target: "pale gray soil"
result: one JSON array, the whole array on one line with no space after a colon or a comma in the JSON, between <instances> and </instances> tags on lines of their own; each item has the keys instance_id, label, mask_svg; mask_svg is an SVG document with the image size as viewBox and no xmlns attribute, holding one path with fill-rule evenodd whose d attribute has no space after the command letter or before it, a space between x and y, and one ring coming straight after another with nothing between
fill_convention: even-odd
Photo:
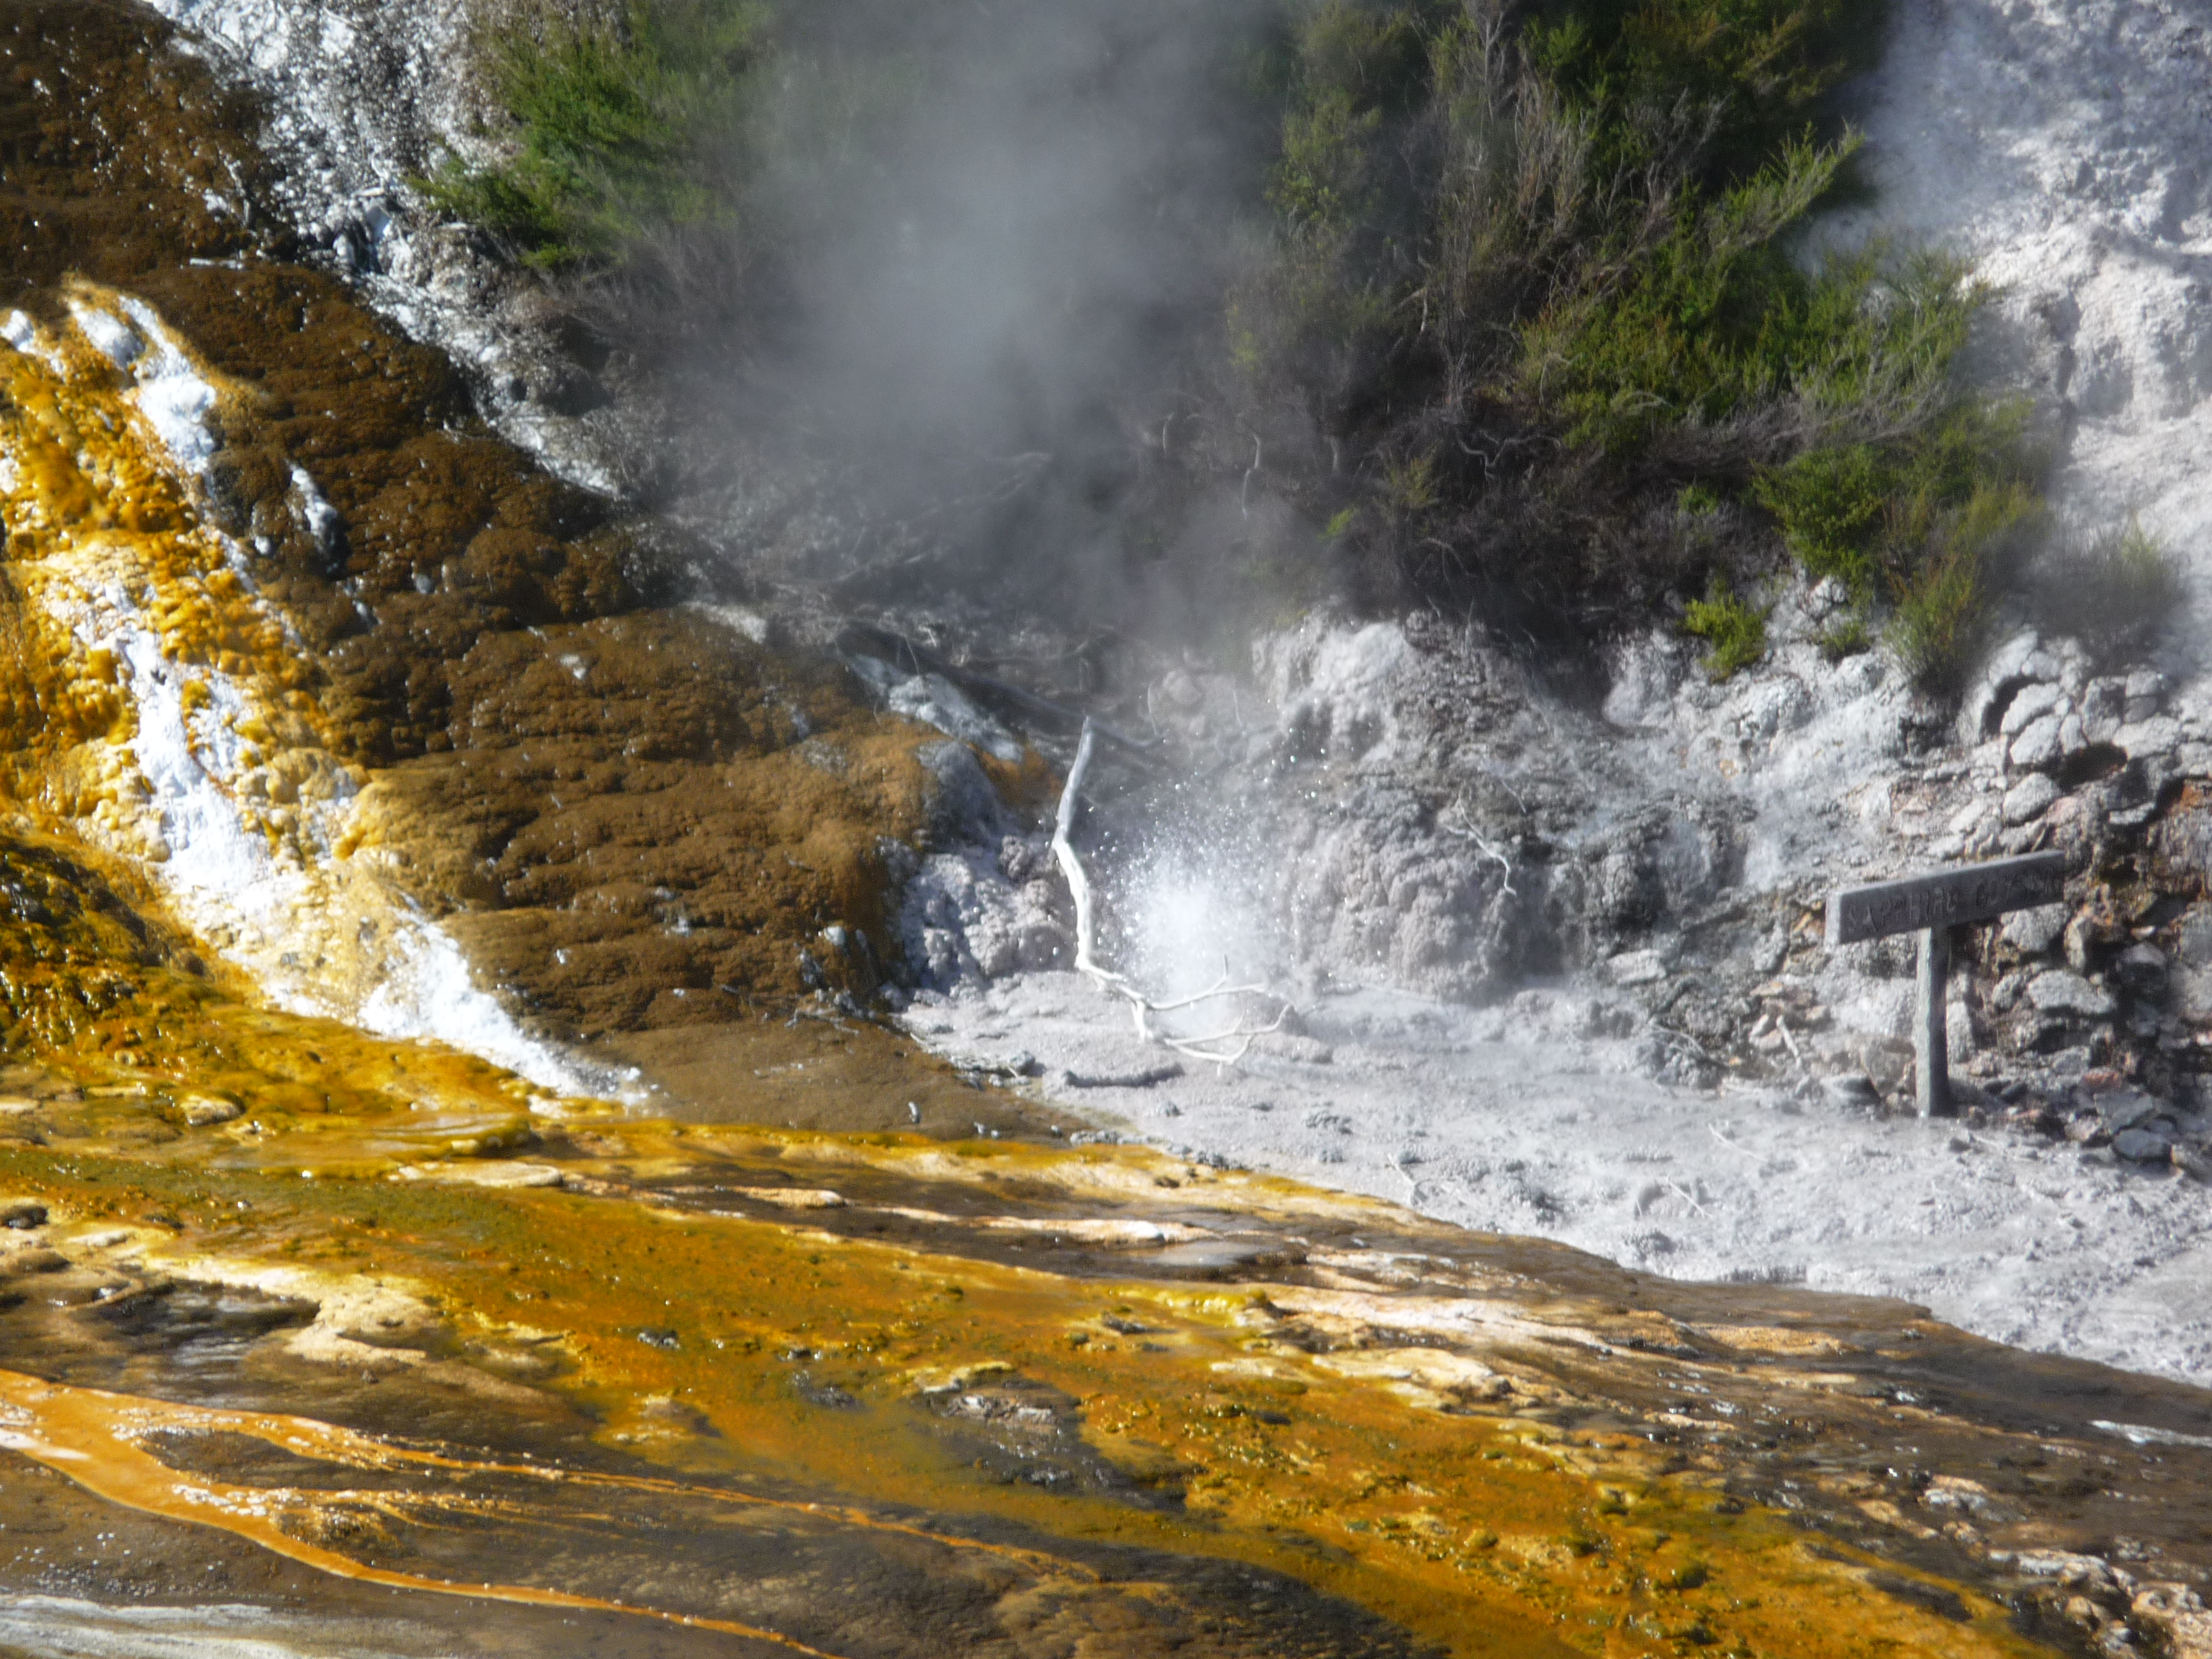
<instances>
[{"instance_id":1,"label":"pale gray soil","mask_svg":"<svg viewBox=\"0 0 2212 1659\"><path fill-rule=\"evenodd\" d=\"M1632 1042L1583 1036L1593 1004L1571 993L1527 992L1506 1007L1476 1012L1376 991L1327 997L1303 1011L1307 1037L1267 1041L1236 1069L1183 1061L1183 1074L1146 1087L1075 1088L1066 1079L1129 1077L1175 1062L1163 1048L1139 1046L1121 1009L1073 974L1038 972L915 1004L907 1025L939 1052L995 1067L1033 1056L1042 1074L1020 1086L1146 1140L1376 1194L1478 1230L1550 1237L1644 1269L1685 1278L1796 1280L1818 1290L1899 1296L1993 1340L2212 1383L2212 1199L2194 1180L2030 1136L1900 1119L1759 1089L1675 1090L1638 1075Z\"/></svg>"}]
</instances>

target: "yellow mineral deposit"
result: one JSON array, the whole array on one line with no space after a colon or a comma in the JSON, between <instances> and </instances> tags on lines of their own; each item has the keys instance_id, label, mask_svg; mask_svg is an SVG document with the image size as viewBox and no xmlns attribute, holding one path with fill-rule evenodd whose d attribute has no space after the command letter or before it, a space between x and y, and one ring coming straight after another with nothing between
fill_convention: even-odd
<instances>
[{"instance_id":1,"label":"yellow mineral deposit","mask_svg":"<svg viewBox=\"0 0 2212 1659\"><path fill-rule=\"evenodd\" d=\"M1233 1565L1309 1596L1312 1619L1363 1619L1449 1654L2009 1654L2040 1650L2002 1605L1943 1567L1904 1565L1729 1493L1744 1478L1772 1487L1771 1447L1679 1408L1687 1394L1804 1418L1869 1456L1923 1429L1959 1458L2022 1451L2032 1434L1901 1418L1866 1373L1910 1313L1882 1309L1859 1331L1759 1310L1704 1322L1614 1301L1625 1277L1559 1249L1468 1239L1379 1205L1124 1148L728 1127L795 1121L792 1077L815 1064L854 1091L1018 1122L878 1030L719 1014L693 1034L674 1000L656 1054L712 1050L714 1125L678 1125L587 1098L558 1056L485 995L401 879L437 884L441 842L491 787L675 799L704 776L727 791L732 891L752 895L763 988L825 919L883 922L876 832L912 833L923 814L915 731L876 719L822 678L806 720L789 699L815 670L748 656L758 702L685 773L599 783L591 737L542 777L447 737L384 774L351 759L296 626L198 504L218 428L251 426L264 393L219 373L142 298L77 281L38 318L11 313L0 353L0 720L7 727L0 873L15 918L0 934L9 1049L0 1120L1 1278L40 1290L7 1318L115 1316L193 1285L244 1291L304 1312L255 1351L287 1376L432 1391L489 1444L541 1420L586 1425L569 1463L423 1446L303 1417L228 1410L0 1370L0 1443L118 1505L226 1532L324 1573L408 1590L635 1617L823 1655L893 1547L980 1585L1028 1652L1270 1651L1268 1597L1163 1564ZM533 1528L617 1528L614 1510L643 1502L827 1553L807 1607L741 1583L710 1605L673 1581L553 1582ZM643 663L662 645L708 650L704 623L645 612L523 646L479 676L586 675L579 642ZM530 895L520 865L508 900L538 920L483 946L559 957L580 907ZM290 1473L257 1483L194 1464L191 1447L281 1451ZM547 831L538 866L584 872L592 838ZM1875 1487L1808 1474L1805 1485L1877 1519ZM605 979L575 993L574 1021L617 1023ZM312 527L329 508L295 468L291 517ZM605 948L677 950L650 920Z\"/></svg>"},{"instance_id":2,"label":"yellow mineral deposit","mask_svg":"<svg viewBox=\"0 0 2212 1659\"><path fill-rule=\"evenodd\" d=\"M33 827L69 834L152 871L179 917L287 1006L403 1027L392 988L438 963L440 941L379 873L374 858L337 859L364 779L329 751L313 669L283 616L256 592L242 549L195 511L193 466L216 447L210 422L252 396L202 363L148 305L128 295L78 282L66 289L66 321L45 325L13 313L0 358L0 524L6 530L8 585L0 703L12 728L3 782L17 813Z\"/></svg>"},{"instance_id":3,"label":"yellow mineral deposit","mask_svg":"<svg viewBox=\"0 0 2212 1659\"><path fill-rule=\"evenodd\" d=\"M1565 1343L1596 1376L1623 1365L1626 1332L1692 1336L1680 1322L1543 1291L1535 1276L1431 1267L1412 1289L1387 1282L1425 1258L1317 1248L1299 1275L1162 1280L1153 1252L1206 1240L1247 1265L1298 1257L1297 1238L1387 1232L1406 1220L1382 1205L1129 1152L681 1127L572 1106L515 1127L514 1089L487 1067L446 1064L441 1120L423 1126L401 1085L439 1068L418 1050L373 1061L358 1036L263 1018L258 1059L273 1070L312 1042L335 1081L318 1111L299 1102L114 1154L130 1125L167 1112L168 1091L41 1103L32 1120L48 1144L0 1151L0 1182L53 1212L0 1267L17 1278L76 1271L121 1290L178 1282L249 1286L317 1310L289 1345L299 1362L440 1380L495 1414L549 1393L586 1406L606 1449L668 1467L658 1490L908 1531L951 1549L982 1548L984 1516L1037 1542L1014 1553L1062 1594L1097 1576L1060 1552L1080 1542L1241 1561L1369 1609L1453 1652L1671 1652L1682 1639L1762 1654L2029 1651L2001 1606L1929 1580L1927 1605L1867 1588L1883 1565L1725 1497L1726 1462L1680 1457L1632 1412L1595 1431L1561 1431L1546 1413L1602 1401L1547 1355ZM210 1413L12 1376L0 1379L14 1445L112 1500L227 1528L325 1570L423 1585L437 1575L374 1569L301 1516L362 1502L342 1476L273 1498L164 1467L146 1448L167 1432L257 1435L336 1466L410 1469L422 1452L322 1424ZM1012 1478L961 1431L1011 1418L1039 1462L1076 1469L1062 1485ZM510 1560L508 1583L434 1583L458 1594L540 1600L558 1590ZM420 1179L507 1163L554 1171L557 1182ZM1740 1365L1668 1364L1726 1388ZM640 1616L708 1617L675 1601ZM757 1483L810 1498L768 1501Z\"/></svg>"}]
</instances>

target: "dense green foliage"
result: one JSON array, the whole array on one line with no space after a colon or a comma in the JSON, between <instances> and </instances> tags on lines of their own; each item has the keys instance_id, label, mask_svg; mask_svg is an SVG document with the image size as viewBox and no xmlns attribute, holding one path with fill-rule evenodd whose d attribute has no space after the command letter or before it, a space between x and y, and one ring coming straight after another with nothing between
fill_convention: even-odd
<instances>
[{"instance_id":1,"label":"dense green foliage","mask_svg":"<svg viewBox=\"0 0 2212 1659\"><path fill-rule=\"evenodd\" d=\"M1528 595L1595 621L1633 615L1662 593L1767 562L1771 524L1809 571L1841 579L1865 611L1891 615L1894 643L1925 683L1941 684L1972 647L1997 571L2041 523L2021 418L1958 391L1951 371L1982 295L1954 262L1878 247L1814 258L1800 246L1809 213L1842 191L1856 140L1826 115L1826 97L1879 32L1865 7L1832 0L1668 0L1488 7L1388 0L1324 0L1300 26L1293 101L1273 196L1280 221L1272 254L1236 296L1237 356L1260 410L1308 421L1358 466L1334 470L1316 493L1333 514L1355 504L1370 562ZM1740 510L1691 522L1674 508L1686 487ZM1748 630L1732 622L1715 666L1750 649Z\"/></svg>"},{"instance_id":2,"label":"dense green foliage","mask_svg":"<svg viewBox=\"0 0 2212 1659\"><path fill-rule=\"evenodd\" d=\"M485 44L492 88L514 124L515 148L503 165L480 173L450 165L428 183L435 204L512 241L529 263L548 268L616 259L668 231L732 228L739 210L757 93L768 14L760 0L636 0L612 15L554 15L533 28L508 27Z\"/></svg>"},{"instance_id":3,"label":"dense green foliage","mask_svg":"<svg viewBox=\"0 0 2212 1659\"><path fill-rule=\"evenodd\" d=\"M1882 246L1819 254L1806 246L1808 215L1849 194L1856 138L1832 116L1832 94L1880 36L1880 17L1853 0L1260 0L1237 15L1244 67L1218 96L1281 118L1272 165L1250 187L1243 226L1200 232L1193 270L1218 268L1215 343L1176 347L1185 428L1149 413L1164 459L1177 429L1215 434L1175 449L1176 464L1289 496L1370 596L1451 590L1577 629L1634 622L1667 598L1756 579L1786 553L1850 591L1856 617L1837 637L1854 649L1876 623L1927 684L1941 687L1972 648L1996 585L2042 531L2037 469L2021 412L1962 392L1952 371L1984 294L1954 261ZM550 270L651 276L663 296L698 284L697 267L743 274L738 304L758 305L779 250L805 242L808 211L885 165L881 115L944 67L900 52L933 9L745 0L509 0L555 15L490 38L491 82L513 120L510 159L489 171L441 173L435 198ZM1745 625L1698 611L1723 672L1764 650ZM1140 514L1194 494L1159 490L1154 466ZM1129 535L1150 547L1180 539L1162 522ZM823 19L846 20L828 52Z\"/></svg>"}]
</instances>

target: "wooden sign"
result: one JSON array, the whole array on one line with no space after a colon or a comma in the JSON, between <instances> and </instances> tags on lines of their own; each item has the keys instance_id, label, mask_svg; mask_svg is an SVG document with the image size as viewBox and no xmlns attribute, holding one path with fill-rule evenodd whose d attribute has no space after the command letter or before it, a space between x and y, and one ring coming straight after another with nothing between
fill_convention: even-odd
<instances>
[{"instance_id":1,"label":"wooden sign","mask_svg":"<svg viewBox=\"0 0 2212 1659\"><path fill-rule=\"evenodd\" d=\"M2053 851L1952 868L1898 880L1840 890L1828 898L1826 941L1831 948L1895 933L1996 919L2007 912L2060 902L2063 896L2065 857Z\"/></svg>"},{"instance_id":2,"label":"wooden sign","mask_svg":"<svg viewBox=\"0 0 2212 1659\"><path fill-rule=\"evenodd\" d=\"M1905 932L1920 933L1914 1041L1919 1110L1923 1116L1948 1115L1951 1110L1946 1010L1952 926L1995 919L2009 911L2063 901L2066 871L2064 854L2053 851L1946 869L1898 880L1840 890L1829 896L1826 915L1826 941L1830 948Z\"/></svg>"}]
</instances>

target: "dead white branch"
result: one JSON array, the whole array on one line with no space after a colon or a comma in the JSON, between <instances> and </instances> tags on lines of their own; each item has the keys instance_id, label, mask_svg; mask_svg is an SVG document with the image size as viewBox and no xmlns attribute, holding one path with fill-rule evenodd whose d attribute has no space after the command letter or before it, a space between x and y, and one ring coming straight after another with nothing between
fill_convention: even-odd
<instances>
[{"instance_id":1,"label":"dead white branch","mask_svg":"<svg viewBox=\"0 0 2212 1659\"><path fill-rule=\"evenodd\" d=\"M1450 811L1457 815L1456 823L1442 813L1437 820L1438 827L1445 832L1472 842L1479 854L1486 860L1496 863L1504 873L1500 896L1518 896L1511 881L1516 867L1503 848L1483 835L1476 829L1469 814L1463 794L1455 799Z\"/></svg>"},{"instance_id":2,"label":"dead white branch","mask_svg":"<svg viewBox=\"0 0 2212 1659\"><path fill-rule=\"evenodd\" d=\"M1058 807L1052 844L1053 854L1068 885L1075 910L1076 970L1129 1006L1137 1037L1192 1058L1225 1066L1241 1062L1257 1037L1280 1030L1292 1006L1284 1000L1272 1020L1262 1025L1240 1018L1219 1030L1197 1036L1179 1036L1154 1026L1153 1016L1182 1011L1213 1001L1271 994L1264 985L1232 983L1224 959L1223 974L1211 987L1193 994L1165 1001L1153 1000L1126 975L1105 967L1096 957L1097 906L1093 888L1071 841L1080 793L1096 750L1094 725L1086 718Z\"/></svg>"}]
</instances>

